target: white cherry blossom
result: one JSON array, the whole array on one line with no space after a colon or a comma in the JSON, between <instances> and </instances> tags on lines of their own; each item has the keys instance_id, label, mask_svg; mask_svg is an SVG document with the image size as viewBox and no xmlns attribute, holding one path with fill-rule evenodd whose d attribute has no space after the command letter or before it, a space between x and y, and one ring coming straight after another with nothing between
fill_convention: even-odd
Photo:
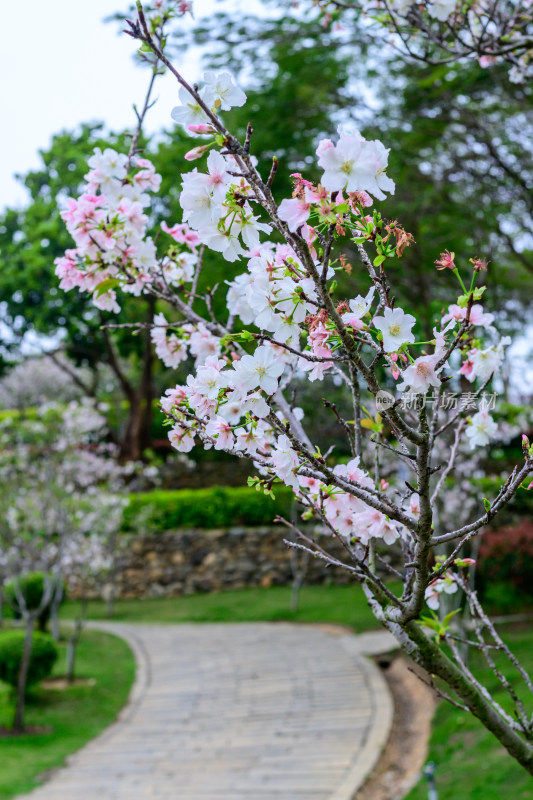
<instances>
[{"instance_id":1,"label":"white cherry blossom","mask_svg":"<svg viewBox=\"0 0 533 800\"><path fill-rule=\"evenodd\" d=\"M497 431L498 426L490 415L487 409L482 409L473 416L472 416L466 429L466 434L469 440L471 450L486 446L495 435Z\"/></svg>"},{"instance_id":2,"label":"white cherry blossom","mask_svg":"<svg viewBox=\"0 0 533 800\"><path fill-rule=\"evenodd\" d=\"M441 381L438 374L442 371L444 364L437 368L437 364L441 358L440 352L438 352L432 355L419 357L415 362L405 369L401 374L403 379L402 383L397 385L398 391L404 391L409 387L411 392L415 394L421 393L425 394L431 387L439 388Z\"/></svg>"},{"instance_id":3,"label":"white cherry blossom","mask_svg":"<svg viewBox=\"0 0 533 800\"><path fill-rule=\"evenodd\" d=\"M335 192L343 190L350 192L361 190L368 192L381 200L385 199L384 190L394 194L395 183L384 173L387 166L389 152L379 140L369 141L365 140L358 131L347 133L340 127L340 137L336 146L329 140L322 140L317 150L318 160L319 165L325 170L321 180L322 185L330 192Z\"/></svg>"},{"instance_id":4,"label":"white cherry blossom","mask_svg":"<svg viewBox=\"0 0 533 800\"><path fill-rule=\"evenodd\" d=\"M213 70L204 72L204 80L207 87L214 97L215 101L219 101L222 110L229 110L235 106L239 107L245 104L246 100L246 95L240 88L236 86L230 73L225 71L216 74Z\"/></svg>"},{"instance_id":5,"label":"white cherry blossom","mask_svg":"<svg viewBox=\"0 0 533 800\"><path fill-rule=\"evenodd\" d=\"M416 321L415 317L406 313L399 307L393 309L386 307L383 312L383 316L374 317L373 324L382 333L384 350L389 353L397 351L403 344L412 343L415 339L412 329Z\"/></svg>"},{"instance_id":6,"label":"white cherry blossom","mask_svg":"<svg viewBox=\"0 0 533 800\"><path fill-rule=\"evenodd\" d=\"M207 115L196 99L195 100L184 87L180 87L178 94L181 104L172 109L171 116L173 120L184 127L190 136L197 136L194 132L189 130L189 125L196 125L208 123L209 119ZM210 87L204 87L200 92L201 99L209 109L213 106L215 99L215 95L213 91Z\"/></svg>"},{"instance_id":7,"label":"white cherry blossom","mask_svg":"<svg viewBox=\"0 0 533 800\"><path fill-rule=\"evenodd\" d=\"M234 364L233 371L224 373L227 381L237 389L244 392L253 391L260 387L268 396L274 394L278 386L278 380L285 368L285 364L278 359L273 349L265 345L261 345L255 351L253 356L247 354Z\"/></svg>"},{"instance_id":8,"label":"white cherry blossom","mask_svg":"<svg viewBox=\"0 0 533 800\"><path fill-rule=\"evenodd\" d=\"M446 21L450 15L454 12L457 5L456 0L431 0L433 1L427 4L427 9L429 16L442 22Z\"/></svg>"}]
</instances>

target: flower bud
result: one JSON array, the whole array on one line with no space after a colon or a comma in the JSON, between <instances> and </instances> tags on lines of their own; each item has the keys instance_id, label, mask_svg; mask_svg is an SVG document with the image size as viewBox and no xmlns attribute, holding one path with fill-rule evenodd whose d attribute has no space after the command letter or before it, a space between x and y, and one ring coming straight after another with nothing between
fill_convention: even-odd
<instances>
[{"instance_id":1,"label":"flower bud","mask_svg":"<svg viewBox=\"0 0 533 800\"><path fill-rule=\"evenodd\" d=\"M454 561L455 566L460 567L466 567L474 565L476 562L476 560L471 558L459 558Z\"/></svg>"},{"instance_id":2,"label":"flower bud","mask_svg":"<svg viewBox=\"0 0 533 800\"><path fill-rule=\"evenodd\" d=\"M194 148L186 153L184 157L187 161L191 161L196 160L202 157L208 148L208 144L203 146L199 146Z\"/></svg>"},{"instance_id":3,"label":"flower bud","mask_svg":"<svg viewBox=\"0 0 533 800\"><path fill-rule=\"evenodd\" d=\"M188 126L188 130L194 133L203 134L215 134L216 132L212 126L208 124L192 124Z\"/></svg>"}]
</instances>

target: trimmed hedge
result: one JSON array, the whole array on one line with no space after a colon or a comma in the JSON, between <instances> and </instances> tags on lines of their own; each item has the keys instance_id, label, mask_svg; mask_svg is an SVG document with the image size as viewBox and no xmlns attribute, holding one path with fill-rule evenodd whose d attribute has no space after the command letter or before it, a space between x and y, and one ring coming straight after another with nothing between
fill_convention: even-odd
<instances>
[{"instance_id":1,"label":"trimmed hedge","mask_svg":"<svg viewBox=\"0 0 533 800\"><path fill-rule=\"evenodd\" d=\"M21 576L18 580L18 584L21 592L25 600L28 610L36 610L40 605L42 600L44 589L45 575L41 572L32 572ZM14 581L9 581L5 587L5 600L11 607L16 617L20 617L20 611ZM45 633L51 611L49 603L42 611L38 619L39 630Z\"/></svg>"},{"instance_id":2,"label":"trimmed hedge","mask_svg":"<svg viewBox=\"0 0 533 800\"><path fill-rule=\"evenodd\" d=\"M0 634L0 679L14 687L17 687L24 646L25 631L12 631ZM58 656L58 651L53 639L49 636L39 633L34 633L27 679L27 686L34 684L50 675Z\"/></svg>"},{"instance_id":3,"label":"trimmed hedge","mask_svg":"<svg viewBox=\"0 0 533 800\"><path fill-rule=\"evenodd\" d=\"M223 528L235 525L253 526L271 523L277 514L284 516L290 515L293 499L292 492L285 487L275 487L275 501L263 493L248 487L212 487L207 489L166 491L157 490L129 495L130 502L124 512L123 531L136 530L136 519L146 520L146 529L160 531L185 527L214 528Z\"/></svg>"},{"instance_id":4,"label":"trimmed hedge","mask_svg":"<svg viewBox=\"0 0 533 800\"><path fill-rule=\"evenodd\" d=\"M31 572L21 576L18 580L20 590L25 600L28 610L35 610L40 606L43 595L46 575L42 572ZM13 610L15 617L19 618L21 609L19 609L17 595L15 589L15 581L9 581L5 586L5 599L7 603ZM51 604L49 603L42 611L38 618L38 625L41 632L46 632L47 625L51 614ZM65 601L67 593L67 586L64 581L61 600L61 604Z\"/></svg>"},{"instance_id":5,"label":"trimmed hedge","mask_svg":"<svg viewBox=\"0 0 533 800\"><path fill-rule=\"evenodd\" d=\"M27 608L31 611L37 609L40 605L43 597L45 577L43 572L31 572L20 577L17 581L22 595L25 601ZM18 609L18 602L15 587L15 581L9 581L5 587L5 599L13 608Z\"/></svg>"}]
</instances>

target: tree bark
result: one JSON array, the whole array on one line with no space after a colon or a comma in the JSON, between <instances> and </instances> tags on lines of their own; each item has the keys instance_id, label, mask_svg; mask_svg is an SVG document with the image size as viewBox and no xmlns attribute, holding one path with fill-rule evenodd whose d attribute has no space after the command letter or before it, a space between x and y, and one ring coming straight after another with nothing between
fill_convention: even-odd
<instances>
[{"instance_id":1,"label":"tree bark","mask_svg":"<svg viewBox=\"0 0 533 800\"><path fill-rule=\"evenodd\" d=\"M66 665L66 679L68 684L72 684L75 677L75 661L77 649L83 628L86 616L87 600L83 593L80 603L80 612L75 621L72 631L67 644Z\"/></svg>"},{"instance_id":2,"label":"tree bark","mask_svg":"<svg viewBox=\"0 0 533 800\"><path fill-rule=\"evenodd\" d=\"M20 734L24 729L24 717L26 688L33 641L34 616L31 613L26 620L26 629L21 664L18 678L17 691L17 699L13 723L13 731Z\"/></svg>"},{"instance_id":3,"label":"tree bark","mask_svg":"<svg viewBox=\"0 0 533 800\"><path fill-rule=\"evenodd\" d=\"M138 386L134 386L124 373L108 330L104 328L104 336L108 353L108 363L118 379L120 386L128 404L128 411L126 424L120 439L120 461L124 463L131 460L142 460L144 451L151 446L151 426L153 414L153 364L154 360L150 332L150 327L142 330L143 348L141 374ZM146 322L152 324L155 311L155 297L147 298L148 310Z\"/></svg>"},{"instance_id":4,"label":"tree bark","mask_svg":"<svg viewBox=\"0 0 533 800\"><path fill-rule=\"evenodd\" d=\"M63 581L60 578L55 588L51 606L51 634L55 641L59 641L60 637L59 624L59 610L63 596Z\"/></svg>"},{"instance_id":5,"label":"tree bark","mask_svg":"<svg viewBox=\"0 0 533 800\"><path fill-rule=\"evenodd\" d=\"M405 627L405 632L416 648L410 655L432 675L436 675L450 687L467 707L498 740L502 746L533 776L533 746L522 738L500 715L478 689L445 654L436 642L427 637L416 622L409 622Z\"/></svg>"}]
</instances>

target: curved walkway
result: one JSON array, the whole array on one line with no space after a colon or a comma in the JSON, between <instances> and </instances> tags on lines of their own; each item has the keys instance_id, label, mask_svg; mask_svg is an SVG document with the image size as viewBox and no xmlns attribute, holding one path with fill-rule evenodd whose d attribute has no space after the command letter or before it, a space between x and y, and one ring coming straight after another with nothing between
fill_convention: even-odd
<instances>
[{"instance_id":1,"label":"curved walkway","mask_svg":"<svg viewBox=\"0 0 533 800\"><path fill-rule=\"evenodd\" d=\"M256 624L148 625L103 623L97 626L121 636L131 644L138 662L137 677L130 701L115 723L71 758L67 766L55 772L47 783L23 797L43 800L350 800L376 761L388 735L393 711L387 687L375 665L360 654L368 635L357 637L308 626L262 623ZM388 649L383 638L377 649Z\"/></svg>"}]
</instances>

